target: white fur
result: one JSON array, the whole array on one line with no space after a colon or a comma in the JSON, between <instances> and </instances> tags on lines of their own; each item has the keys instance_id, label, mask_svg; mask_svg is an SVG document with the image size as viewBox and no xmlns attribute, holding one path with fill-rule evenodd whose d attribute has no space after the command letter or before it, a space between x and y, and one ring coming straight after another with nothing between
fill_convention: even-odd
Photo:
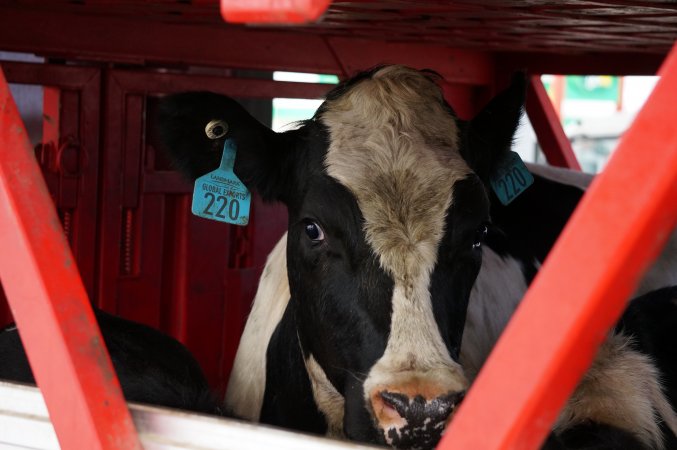
<instances>
[{"instance_id":1,"label":"white fur","mask_svg":"<svg viewBox=\"0 0 677 450\"><path fill-rule=\"evenodd\" d=\"M269 255L261 278L251 311L241 338L230 377L225 400L227 410L242 418L255 422L259 420L264 396L266 377L266 352L272 335L277 325L281 320L290 298L287 274L286 253L287 236L286 232Z\"/></svg>"},{"instance_id":2,"label":"white fur","mask_svg":"<svg viewBox=\"0 0 677 450\"><path fill-rule=\"evenodd\" d=\"M304 361L310 380L314 399L319 409L324 416L327 423L327 436L334 438L344 438L343 428L344 408L345 402L344 398L335 388L326 375L322 368L312 355Z\"/></svg>"},{"instance_id":3,"label":"white fur","mask_svg":"<svg viewBox=\"0 0 677 450\"><path fill-rule=\"evenodd\" d=\"M468 377L473 381L495 344L527 289L520 262L510 257L503 258L486 246L482 250L483 258L480 272L471 292L460 354L460 362Z\"/></svg>"},{"instance_id":4,"label":"white fur","mask_svg":"<svg viewBox=\"0 0 677 450\"><path fill-rule=\"evenodd\" d=\"M526 165L531 173L539 175L547 179L586 190L594 178L594 175L579 171L563 168L539 164L527 163Z\"/></svg>"}]
</instances>

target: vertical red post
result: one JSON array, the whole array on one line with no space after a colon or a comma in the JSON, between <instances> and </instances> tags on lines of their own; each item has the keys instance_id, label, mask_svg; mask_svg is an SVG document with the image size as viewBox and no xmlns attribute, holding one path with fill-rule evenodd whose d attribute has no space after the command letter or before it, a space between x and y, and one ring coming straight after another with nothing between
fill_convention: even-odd
<instances>
[{"instance_id":1,"label":"vertical red post","mask_svg":"<svg viewBox=\"0 0 677 450\"><path fill-rule=\"evenodd\" d=\"M480 450L515 449L536 449L543 441L563 405L592 361L598 347L620 314L646 268L657 256L677 222L677 131L673 123L677 108L677 45L669 55L662 69L662 77L632 126L626 133L604 172L596 178L559 239L471 389L437 450L466 449Z\"/></svg>"},{"instance_id":2,"label":"vertical red post","mask_svg":"<svg viewBox=\"0 0 677 450\"><path fill-rule=\"evenodd\" d=\"M531 75L529 80L527 92L526 110L544 154L551 165L579 170L581 169L568 138L563 130L557 113L554 108L540 79L540 75Z\"/></svg>"},{"instance_id":3,"label":"vertical red post","mask_svg":"<svg viewBox=\"0 0 677 450\"><path fill-rule=\"evenodd\" d=\"M561 124L562 110L562 105L564 101L566 93L566 80L565 76L561 75L553 75L554 78L551 86L552 92L550 97L553 108L559 119Z\"/></svg>"},{"instance_id":4,"label":"vertical red post","mask_svg":"<svg viewBox=\"0 0 677 450\"><path fill-rule=\"evenodd\" d=\"M0 279L5 290L38 385L42 391L61 446L66 449L141 449L140 444L78 272L59 221L4 75L0 70L0 182L0 246L3 250L0 260Z\"/></svg>"},{"instance_id":5,"label":"vertical red post","mask_svg":"<svg viewBox=\"0 0 677 450\"><path fill-rule=\"evenodd\" d=\"M61 110L60 112L61 94L60 89L55 87L45 86L43 89L43 131L42 142L47 143L52 142L55 146L59 146Z\"/></svg>"}]
</instances>

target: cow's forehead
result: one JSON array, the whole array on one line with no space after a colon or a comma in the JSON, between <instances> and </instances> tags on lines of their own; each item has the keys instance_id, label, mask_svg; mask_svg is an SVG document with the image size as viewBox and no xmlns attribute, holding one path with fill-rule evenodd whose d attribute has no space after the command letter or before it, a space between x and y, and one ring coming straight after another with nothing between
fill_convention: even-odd
<instances>
[{"instance_id":1,"label":"cow's forehead","mask_svg":"<svg viewBox=\"0 0 677 450\"><path fill-rule=\"evenodd\" d=\"M456 181L466 177L471 171L460 155L459 148L458 126L455 119L444 105L440 89L425 75L415 70L399 66L390 66L375 72L373 76L356 83L338 97L327 101L319 118L329 130L329 146L325 159L327 173L350 190L355 196L365 220L365 231L368 242L378 256L383 267L398 281L408 286L434 267L438 246L444 232L445 214L453 199L453 186Z\"/></svg>"}]
</instances>

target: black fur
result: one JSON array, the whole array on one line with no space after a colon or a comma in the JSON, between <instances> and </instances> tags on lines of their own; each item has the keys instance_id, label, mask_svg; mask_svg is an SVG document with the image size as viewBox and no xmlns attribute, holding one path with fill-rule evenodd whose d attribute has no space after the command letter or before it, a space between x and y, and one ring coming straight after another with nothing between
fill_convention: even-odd
<instances>
[{"instance_id":1,"label":"black fur","mask_svg":"<svg viewBox=\"0 0 677 450\"><path fill-rule=\"evenodd\" d=\"M219 402L211 391L204 375L198 363L184 346L172 338L144 325L125 320L97 310L95 314L127 402L135 402L212 414L220 414ZM25 354L17 329L12 326L0 331L0 379L34 384L35 380Z\"/></svg>"},{"instance_id":2,"label":"black fur","mask_svg":"<svg viewBox=\"0 0 677 450\"><path fill-rule=\"evenodd\" d=\"M430 288L434 314L443 339L453 359L458 360L470 294L481 265L481 247L473 247L478 231L487 220L489 204L485 192L477 187L482 184L475 176L456 182L454 189L455 199L447 214L445 229L450 230L441 242L438 252L437 266L432 274Z\"/></svg>"},{"instance_id":3,"label":"black fur","mask_svg":"<svg viewBox=\"0 0 677 450\"><path fill-rule=\"evenodd\" d=\"M477 175L488 185L489 180L496 171L497 167L506 156L512 145L514 134L523 113L526 89L526 76L522 73L515 73L509 87L492 99L474 119L464 125L462 129L462 135L465 145L460 146L462 155Z\"/></svg>"},{"instance_id":4,"label":"black fur","mask_svg":"<svg viewBox=\"0 0 677 450\"><path fill-rule=\"evenodd\" d=\"M324 418L315 405L309 380L305 367L301 350L299 345L288 345L298 338L293 314L291 308L287 308L282 320L278 325L272 337L267 351L266 378L265 394L260 419L264 423L268 423L296 430L321 434L326 433L327 425Z\"/></svg>"},{"instance_id":5,"label":"black fur","mask_svg":"<svg viewBox=\"0 0 677 450\"><path fill-rule=\"evenodd\" d=\"M283 134L277 134L259 122L235 101L227 97L207 92L199 92L172 95L165 98L159 104L158 117L159 123L158 127L161 140L175 165L194 179L219 167L225 138L234 140L237 146L237 155L234 172L250 189L255 190L266 200L274 200L285 198L285 188L291 184L288 175L291 175L289 165L291 161L286 151L289 147ZM212 120L225 120L228 125L228 132L223 138L213 140L208 138L205 132L205 126Z\"/></svg>"},{"instance_id":6,"label":"black fur","mask_svg":"<svg viewBox=\"0 0 677 450\"><path fill-rule=\"evenodd\" d=\"M543 446L541 450L651 450L630 433L615 427L603 424L595 423L585 423L573 427L558 435L551 435Z\"/></svg>"},{"instance_id":7,"label":"black fur","mask_svg":"<svg viewBox=\"0 0 677 450\"><path fill-rule=\"evenodd\" d=\"M556 182L538 175L534 174L534 184L527 189L507 206L501 204L493 192L491 194L491 210L492 224L509 238L500 240L507 246L502 246L496 241L488 240L491 247L501 254L509 254L521 257L535 257L539 262L543 262L585 192L579 188Z\"/></svg>"}]
</instances>

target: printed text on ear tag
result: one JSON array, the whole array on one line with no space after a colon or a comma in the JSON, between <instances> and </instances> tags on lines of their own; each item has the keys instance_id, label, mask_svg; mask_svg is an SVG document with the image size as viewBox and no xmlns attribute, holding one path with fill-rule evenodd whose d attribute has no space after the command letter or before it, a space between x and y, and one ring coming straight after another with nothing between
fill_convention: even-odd
<instances>
[{"instance_id":1,"label":"printed text on ear tag","mask_svg":"<svg viewBox=\"0 0 677 450\"><path fill-rule=\"evenodd\" d=\"M500 163L496 171L491 178L490 183L497 196L503 205L507 205L528 188L534 181L533 175L529 171L519 155L511 150L506 157Z\"/></svg>"},{"instance_id":2,"label":"printed text on ear tag","mask_svg":"<svg viewBox=\"0 0 677 450\"><path fill-rule=\"evenodd\" d=\"M238 179L233 170L236 154L236 145L232 139L225 140L221 163L218 169L196 179L194 187L192 202L192 213L197 216L213 220L239 225L247 225L249 220L251 194L243 183Z\"/></svg>"}]
</instances>

